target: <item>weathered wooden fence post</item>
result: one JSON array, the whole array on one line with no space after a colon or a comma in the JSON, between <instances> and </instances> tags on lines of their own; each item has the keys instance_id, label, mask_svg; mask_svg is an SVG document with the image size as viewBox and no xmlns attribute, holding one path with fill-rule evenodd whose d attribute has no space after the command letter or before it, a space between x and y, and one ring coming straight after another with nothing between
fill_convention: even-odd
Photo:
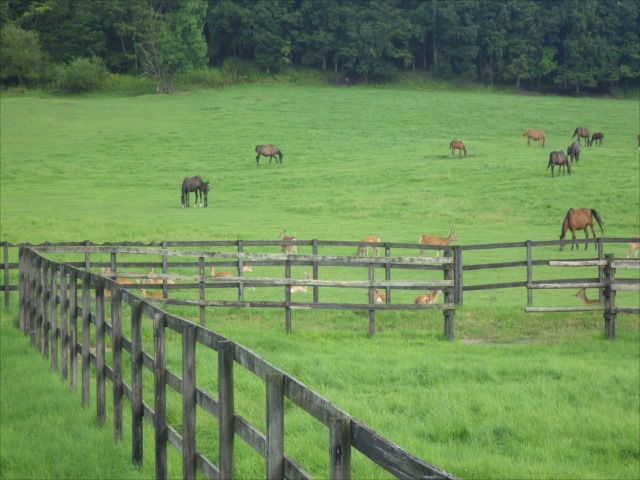
<instances>
[{"instance_id":1,"label":"weathered wooden fence post","mask_svg":"<svg viewBox=\"0 0 640 480\"><path fill-rule=\"evenodd\" d=\"M115 440L120 441L123 439L123 407L122 403L124 391L122 365L122 323L121 316L122 294L122 289L118 287L114 286L111 295L112 344L112 373L113 403L113 414L114 436Z\"/></svg>"},{"instance_id":2,"label":"weathered wooden fence post","mask_svg":"<svg viewBox=\"0 0 640 480\"><path fill-rule=\"evenodd\" d=\"M144 413L142 395L142 376L143 364L142 341L142 302L136 299L131 306L131 346L132 394L132 460L134 464L141 465L143 461L143 419Z\"/></svg>"},{"instance_id":3,"label":"weathered wooden fence post","mask_svg":"<svg viewBox=\"0 0 640 480\"><path fill-rule=\"evenodd\" d=\"M163 292L163 299L168 299L168 281L166 277L168 273L168 268L167 245L167 241L163 239L162 244L162 248L163 252L162 257L162 273L164 278L162 283L163 287L162 294Z\"/></svg>"},{"instance_id":4,"label":"weathered wooden fence post","mask_svg":"<svg viewBox=\"0 0 640 480\"><path fill-rule=\"evenodd\" d=\"M68 291L67 284L68 274L66 265L61 265L60 268L60 372L62 381L68 378L69 339L68 332Z\"/></svg>"},{"instance_id":5,"label":"weathered wooden fence post","mask_svg":"<svg viewBox=\"0 0 640 480\"><path fill-rule=\"evenodd\" d=\"M218 390L219 408L218 412L219 444L219 478L223 480L232 480L234 477L234 434L235 430L234 411L233 346L233 342L229 341L223 341L218 344Z\"/></svg>"},{"instance_id":6,"label":"weathered wooden fence post","mask_svg":"<svg viewBox=\"0 0 640 480\"><path fill-rule=\"evenodd\" d=\"M10 264L9 259L9 242L3 242L3 255L4 271L3 269L4 277L4 307L7 308L9 307L10 295L10 287L9 268Z\"/></svg>"},{"instance_id":7,"label":"weathered wooden fence post","mask_svg":"<svg viewBox=\"0 0 640 480\"><path fill-rule=\"evenodd\" d=\"M154 418L155 440L155 478L158 480L165 480L167 477L167 442L168 430L166 418L166 397L165 366L166 362L165 357L165 318L163 312L157 311L154 316L154 407L155 413Z\"/></svg>"},{"instance_id":8,"label":"weathered wooden fence post","mask_svg":"<svg viewBox=\"0 0 640 480\"><path fill-rule=\"evenodd\" d=\"M533 283L532 244L531 240L526 240L526 251L527 273L527 305L530 306L533 304L533 291L530 287Z\"/></svg>"},{"instance_id":9,"label":"weathered wooden fence post","mask_svg":"<svg viewBox=\"0 0 640 480\"><path fill-rule=\"evenodd\" d=\"M369 336L373 337L375 333L375 309L368 310ZM368 279L370 283L374 281L375 277L375 271L374 267L371 263L368 267ZM370 285L368 295L369 293L369 304L374 306L374 287Z\"/></svg>"},{"instance_id":10,"label":"weathered wooden fence post","mask_svg":"<svg viewBox=\"0 0 640 480\"><path fill-rule=\"evenodd\" d=\"M616 292L614 287L615 279L615 268L613 267L614 255L610 254L605 255L606 263L603 270L604 280L604 286L603 291L605 307L604 313L605 333L610 340L615 339L615 323L616 319L615 302L615 296Z\"/></svg>"},{"instance_id":11,"label":"weathered wooden fence post","mask_svg":"<svg viewBox=\"0 0 640 480\"><path fill-rule=\"evenodd\" d=\"M73 392L77 392L77 341L78 319L77 285L77 277L78 271L76 268L72 268L70 272L69 287L70 285L70 304L69 308L70 312L69 324L70 332L69 346L70 364L70 388Z\"/></svg>"},{"instance_id":12,"label":"weathered wooden fence post","mask_svg":"<svg viewBox=\"0 0 640 480\"><path fill-rule=\"evenodd\" d=\"M446 309L443 311L444 317L444 334L450 341L454 341L454 323L455 309ZM455 302L455 287L446 287L444 293L444 302L449 304ZM446 263L444 266L444 280L454 280L454 267L453 263ZM445 258L452 259L451 251L448 247L445 251Z\"/></svg>"},{"instance_id":13,"label":"weathered wooden fence post","mask_svg":"<svg viewBox=\"0 0 640 480\"><path fill-rule=\"evenodd\" d=\"M27 310L26 295L27 271L27 264L25 256L25 250L21 247L18 252L19 262L18 286L19 288L19 326L23 333L26 334L26 320L27 316L26 314Z\"/></svg>"},{"instance_id":14,"label":"weathered wooden fence post","mask_svg":"<svg viewBox=\"0 0 640 480\"><path fill-rule=\"evenodd\" d=\"M91 299L90 292L91 275L89 271L84 270L82 280L82 339L81 362L81 375L82 405L88 407L90 399L90 314L90 303Z\"/></svg>"},{"instance_id":15,"label":"weathered wooden fence post","mask_svg":"<svg viewBox=\"0 0 640 480\"><path fill-rule=\"evenodd\" d=\"M330 421L330 433L329 452L330 456L329 479L349 480L351 477L351 420L348 418L332 418Z\"/></svg>"},{"instance_id":16,"label":"weathered wooden fence post","mask_svg":"<svg viewBox=\"0 0 640 480\"><path fill-rule=\"evenodd\" d=\"M50 287L49 302L51 331L50 349L51 371L58 371L58 346L59 334L57 318L57 307L58 303L57 290L57 272L58 268L56 264L52 262L50 265Z\"/></svg>"},{"instance_id":17,"label":"weathered wooden fence post","mask_svg":"<svg viewBox=\"0 0 640 480\"><path fill-rule=\"evenodd\" d=\"M96 397L97 421L100 426L104 425L106 418L106 395L105 372L105 321L104 317L105 313L104 298L104 280L99 280L95 286L96 310L95 316L96 344Z\"/></svg>"},{"instance_id":18,"label":"weathered wooden fence post","mask_svg":"<svg viewBox=\"0 0 640 480\"><path fill-rule=\"evenodd\" d=\"M35 260L35 266L33 272L33 278L32 291L35 292L32 298L31 342L36 348L38 352L42 352L42 262L42 258L38 256Z\"/></svg>"},{"instance_id":19,"label":"weathered wooden fence post","mask_svg":"<svg viewBox=\"0 0 640 480\"><path fill-rule=\"evenodd\" d=\"M288 282L285 286L285 330L287 334L291 333L291 310L290 306L291 300L291 286ZM291 262L287 259L285 262L285 278L290 281L291 278Z\"/></svg>"},{"instance_id":20,"label":"weathered wooden fence post","mask_svg":"<svg viewBox=\"0 0 640 480\"><path fill-rule=\"evenodd\" d=\"M387 262L385 265L385 280L390 282L391 278L391 265ZM386 303L391 303L391 289L388 285L385 289L386 299ZM390 247L389 242L386 242L384 247L385 253L385 258L390 258Z\"/></svg>"},{"instance_id":21,"label":"weathered wooden fence post","mask_svg":"<svg viewBox=\"0 0 640 480\"><path fill-rule=\"evenodd\" d=\"M183 479L189 480L195 478L196 470L195 425L196 427L196 398L195 394L196 384L195 353L196 345L195 338L196 326L185 322L182 328L182 424L183 430L182 434L183 438Z\"/></svg>"},{"instance_id":22,"label":"weathered wooden fence post","mask_svg":"<svg viewBox=\"0 0 640 480\"><path fill-rule=\"evenodd\" d=\"M266 393L267 397L266 406L266 439L267 443L266 462L267 463L266 474L268 480L284 479L284 377L280 374L268 374L266 380Z\"/></svg>"},{"instance_id":23,"label":"weathered wooden fence post","mask_svg":"<svg viewBox=\"0 0 640 480\"><path fill-rule=\"evenodd\" d=\"M201 302L204 302L205 298L204 265L204 257L199 257L199 273L200 277L199 288L199 298ZM205 326L205 318L206 310L204 305L199 306L199 319L200 325Z\"/></svg>"},{"instance_id":24,"label":"weathered wooden fence post","mask_svg":"<svg viewBox=\"0 0 640 480\"><path fill-rule=\"evenodd\" d=\"M237 268L238 276L244 277L244 262L241 255L239 255L238 258ZM238 301L241 302L244 300L244 282L239 282L238 285ZM238 254L242 254L243 252L243 243L240 239L237 242L237 250Z\"/></svg>"},{"instance_id":25,"label":"weathered wooden fence post","mask_svg":"<svg viewBox=\"0 0 640 480\"><path fill-rule=\"evenodd\" d=\"M317 281L319 272L318 265L318 261L314 260L312 267L312 278ZM313 303L316 304L319 302L319 289L317 285L313 285ZM317 258L318 252L318 240L313 238L312 245L312 255Z\"/></svg>"},{"instance_id":26,"label":"weathered wooden fence post","mask_svg":"<svg viewBox=\"0 0 640 480\"><path fill-rule=\"evenodd\" d=\"M41 299L42 303L41 307L42 319L42 342L41 351L43 358L49 358L49 347L50 325L49 317L50 307L49 305L50 301L50 293L49 278L50 280L49 269L50 263L47 259L43 261L42 278L43 282L42 289L42 297Z\"/></svg>"},{"instance_id":27,"label":"weathered wooden fence post","mask_svg":"<svg viewBox=\"0 0 640 480\"><path fill-rule=\"evenodd\" d=\"M462 246L457 245L453 247L454 273L454 301L456 305L463 305L463 271L462 250Z\"/></svg>"},{"instance_id":28,"label":"weathered wooden fence post","mask_svg":"<svg viewBox=\"0 0 640 480\"><path fill-rule=\"evenodd\" d=\"M598 260L604 260L604 245L603 238L601 237L597 239ZM604 265L598 265L598 278L600 283L604 283ZM604 304L604 292L602 288L598 290L600 304Z\"/></svg>"}]
</instances>

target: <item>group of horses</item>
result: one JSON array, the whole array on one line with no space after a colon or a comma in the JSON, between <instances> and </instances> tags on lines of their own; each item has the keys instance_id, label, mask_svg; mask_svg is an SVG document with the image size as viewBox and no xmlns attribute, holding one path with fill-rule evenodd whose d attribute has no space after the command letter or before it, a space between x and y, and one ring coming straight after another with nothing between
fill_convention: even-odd
<instances>
[{"instance_id":1,"label":"group of horses","mask_svg":"<svg viewBox=\"0 0 640 480\"><path fill-rule=\"evenodd\" d=\"M195 192L195 200L194 207L198 207L198 200L200 200L200 207L208 207L208 194L210 190L209 182L205 182L199 175L192 177L185 177L181 187L181 201L182 207L190 207L190 193ZM259 166L259 160L261 156L269 157L269 164L275 158L277 164L282 164L283 154L279 148L272 144L267 145L260 145L256 146L255 150L257 154L256 159L257 166Z\"/></svg>"},{"instance_id":2,"label":"group of horses","mask_svg":"<svg viewBox=\"0 0 640 480\"><path fill-rule=\"evenodd\" d=\"M574 161L578 162L581 150L581 138L585 138L585 143L589 148L595 143L596 146L601 146L605 135L601 132L594 132L590 140L590 133L588 128L578 127L575 130L571 138L578 137L567 149L566 156L563 151L552 151L549 156L547 170L551 167L552 178L554 175L554 169L557 165L563 176L566 170L571 176L571 165ZM546 140L545 135L541 130L527 129L521 136L528 136L528 146L532 139L538 142L539 146L544 147Z\"/></svg>"}]
</instances>

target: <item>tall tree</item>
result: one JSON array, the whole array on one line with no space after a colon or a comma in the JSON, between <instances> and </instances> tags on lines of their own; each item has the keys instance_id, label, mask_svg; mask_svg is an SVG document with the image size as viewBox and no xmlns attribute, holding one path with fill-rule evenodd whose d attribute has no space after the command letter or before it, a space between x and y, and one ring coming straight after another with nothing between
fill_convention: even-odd
<instances>
[{"instance_id":1,"label":"tall tree","mask_svg":"<svg viewBox=\"0 0 640 480\"><path fill-rule=\"evenodd\" d=\"M37 33L24 30L12 24L7 24L1 29L0 40L0 79L7 80L14 78L18 79L19 82L22 86L26 82L38 80L43 70L43 55L40 46L40 42Z\"/></svg>"},{"instance_id":2,"label":"tall tree","mask_svg":"<svg viewBox=\"0 0 640 480\"><path fill-rule=\"evenodd\" d=\"M141 61L145 74L153 78L156 82L157 91L172 91L174 82L177 74L185 72L195 67L205 66L206 46L202 32L206 11L206 3L202 0L190 0L180 4L176 2L168 5L161 1L156 5L151 6L149 31L139 46Z\"/></svg>"}]
</instances>

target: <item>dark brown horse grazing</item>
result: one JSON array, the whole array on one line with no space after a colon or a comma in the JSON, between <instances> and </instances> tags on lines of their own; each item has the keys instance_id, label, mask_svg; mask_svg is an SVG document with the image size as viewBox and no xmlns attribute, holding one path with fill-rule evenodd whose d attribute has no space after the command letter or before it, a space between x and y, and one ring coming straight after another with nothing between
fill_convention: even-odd
<instances>
[{"instance_id":1,"label":"dark brown horse grazing","mask_svg":"<svg viewBox=\"0 0 640 480\"><path fill-rule=\"evenodd\" d=\"M602 146L602 142L604 138L604 134L601 132L595 132L597 133L593 133L589 146L593 145L595 140L596 146Z\"/></svg>"},{"instance_id":2,"label":"dark brown horse grazing","mask_svg":"<svg viewBox=\"0 0 640 480\"><path fill-rule=\"evenodd\" d=\"M548 165L547 170L551 167L552 173L552 178L554 175L554 169L557 164L559 167L559 171L562 170L564 177L564 173L563 166L568 170L569 175L571 175L571 168L566 156L565 156L564 152L560 151L554 151L550 153Z\"/></svg>"},{"instance_id":3,"label":"dark brown horse grazing","mask_svg":"<svg viewBox=\"0 0 640 480\"><path fill-rule=\"evenodd\" d=\"M277 156L276 163L282 163L283 154L274 144L270 144L268 145L260 145L256 146L255 150L257 154L256 158L257 166L259 166L259 160L260 156L270 157L270 165L273 158Z\"/></svg>"},{"instance_id":4,"label":"dark brown horse grazing","mask_svg":"<svg viewBox=\"0 0 640 480\"><path fill-rule=\"evenodd\" d=\"M194 177L185 177L181 189L181 200L183 208L190 206L190 192L195 192L196 197L194 207L196 207L198 203L198 196L200 196L200 206L204 207L208 206L208 202L209 182L204 182L200 176L196 176Z\"/></svg>"},{"instance_id":5,"label":"dark brown horse grazing","mask_svg":"<svg viewBox=\"0 0 640 480\"><path fill-rule=\"evenodd\" d=\"M457 140L453 140L450 144L450 148L452 152L452 158L454 155L455 150L459 150L459 157L461 157L463 151L466 159L467 155L467 151L462 141Z\"/></svg>"},{"instance_id":6,"label":"dark brown horse grazing","mask_svg":"<svg viewBox=\"0 0 640 480\"><path fill-rule=\"evenodd\" d=\"M580 138L585 138L586 144L588 147L589 145L589 141L590 133L588 128L578 127L574 132L574 133L571 138L577 137L578 142L580 143Z\"/></svg>"},{"instance_id":7,"label":"dark brown horse grazing","mask_svg":"<svg viewBox=\"0 0 640 480\"><path fill-rule=\"evenodd\" d=\"M589 239L587 227L591 228L592 233L594 240L596 237L595 231L593 225L593 217L597 221L603 234L603 222L595 209L584 208L576 209L571 208L567 213L563 222L560 240L564 240L567 230L571 231L573 240L571 250L573 250L575 245L577 251L579 248L575 233L576 230L584 230L585 234L585 238ZM562 251L564 247L564 242L560 242L560 251ZM585 242L585 250L587 249L587 245ZM595 245L597 251L597 242Z\"/></svg>"},{"instance_id":8,"label":"dark brown horse grazing","mask_svg":"<svg viewBox=\"0 0 640 480\"><path fill-rule=\"evenodd\" d=\"M579 142L575 141L568 147L567 151L567 155L572 163L574 160L578 163L580 154L581 148Z\"/></svg>"},{"instance_id":9,"label":"dark brown horse grazing","mask_svg":"<svg viewBox=\"0 0 640 480\"><path fill-rule=\"evenodd\" d=\"M543 131L529 128L520 136L523 137L527 136L528 140L528 146L530 146L530 141L533 140L538 142L540 147L545 147L546 138Z\"/></svg>"}]
</instances>

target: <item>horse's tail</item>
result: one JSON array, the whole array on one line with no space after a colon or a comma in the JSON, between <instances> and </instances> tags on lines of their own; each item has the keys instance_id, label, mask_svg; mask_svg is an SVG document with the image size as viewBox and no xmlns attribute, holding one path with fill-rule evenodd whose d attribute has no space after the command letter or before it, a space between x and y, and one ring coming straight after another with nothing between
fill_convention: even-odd
<instances>
[{"instance_id":1,"label":"horse's tail","mask_svg":"<svg viewBox=\"0 0 640 480\"><path fill-rule=\"evenodd\" d=\"M552 161L553 153L554 152L550 153L549 158L548 164L546 170L550 169L548 168L552 165Z\"/></svg>"},{"instance_id":2,"label":"horse's tail","mask_svg":"<svg viewBox=\"0 0 640 480\"><path fill-rule=\"evenodd\" d=\"M542 140L542 147L544 147L546 142L546 138L544 134L544 133L541 132Z\"/></svg>"},{"instance_id":3,"label":"horse's tail","mask_svg":"<svg viewBox=\"0 0 640 480\"><path fill-rule=\"evenodd\" d=\"M448 148L453 149L453 142L454 144L453 140L450 144L450 147Z\"/></svg>"},{"instance_id":4,"label":"horse's tail","mask_svg":"<svg viewBox=\"0 0 640 480\"><path fill-rule=\"evenodd\" d=\"M576 128L575 132L574 130L574 133L571 138L577 137L575 136L579 134L578 133L579 128Z\"/></svg>"},{"instance_id":5,"label":"horse's tail","mask_svg":"<svg viewBox=\"0 0 640 480\"><path fill-rule=\"evenodd\" d=\"M593 216L596 220L601 229L602 234L603 232L603 223L599 215L595 209L591 209L591 212Z\"/></svg>"}]
</instances>

